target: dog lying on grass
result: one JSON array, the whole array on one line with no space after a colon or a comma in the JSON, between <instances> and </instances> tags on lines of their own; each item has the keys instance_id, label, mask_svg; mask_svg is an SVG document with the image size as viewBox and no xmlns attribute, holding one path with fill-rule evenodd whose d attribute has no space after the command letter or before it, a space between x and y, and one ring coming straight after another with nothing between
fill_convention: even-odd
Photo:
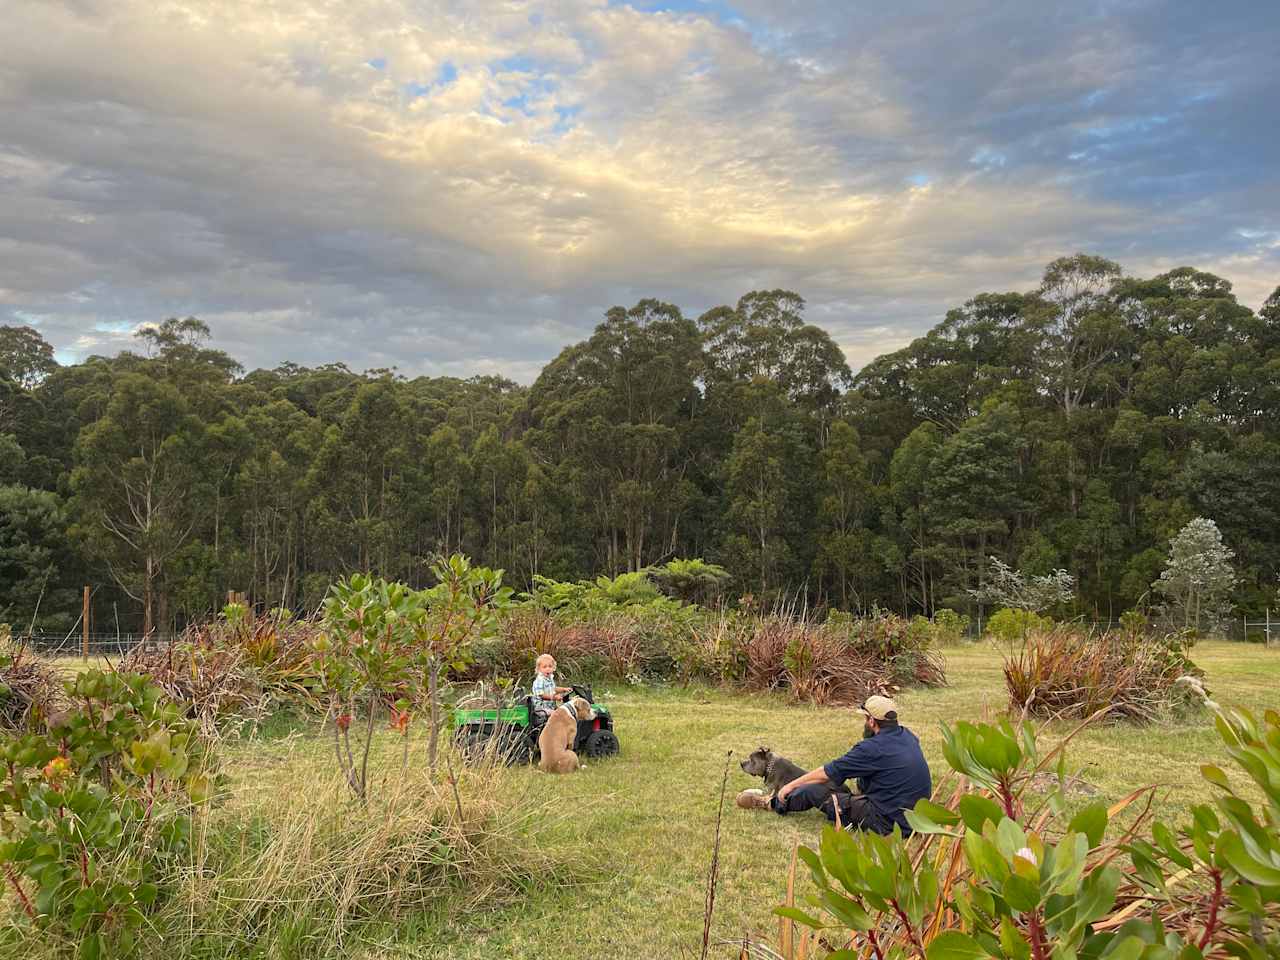
<instances>
[{"instance_id":1,"label":"dog lying on grass","mask_svg":"<svg viewBox=\"0 0 1280 960\"><path fill-rule=\"evenodd\" d=\"M752 808L767 806L769 800L781 787L805 774L808 771L786 758L774 753L769 747L761 746L748 755L740 764L741 769L749 775L762 777L765 785L764 790L748 789L739 794L736 802L739 807ZM828 780L825 784L827 791L824 802L834 794L850 794L846 786L837 787Z\"/></svg>"},{"instance_id":2,"label":"dog lying on grass","mask_svg":"<svg viewBox=\"0 0 1280 960\"><path fill-rule=\"evenodd\" d=\"M577 754L572 749L576 738L579 720L593 720L596 716L588 701L580 697L575 697L552 712L538 738L540 755L539 768L548 773L570 773L581 767Z\"/></svg>"}]
</instances>

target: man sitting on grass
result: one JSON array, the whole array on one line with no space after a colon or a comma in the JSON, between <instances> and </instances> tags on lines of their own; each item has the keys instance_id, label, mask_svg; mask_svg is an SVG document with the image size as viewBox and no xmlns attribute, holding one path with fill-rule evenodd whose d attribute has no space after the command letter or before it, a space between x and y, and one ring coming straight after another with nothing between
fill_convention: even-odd
<instances>
[{"instance_id":1,"label":"man sitting on grass","mask_svg":"<svg viewBox=\"0 0 1280 960\"><path fill-rule=\"evenodd\" d=\"M863 739L841 757L815 769L786 784L771 798L762 796L757 804L781 815L817 808L835 823L838 810L839 821L845 828L870 830L882 834L890 834L896 824L905 836L912 833L903 812L912 808L919 799L930 797L932 790L930 771L916 736L898 723L898 709L893 700L882 696L871 696L857 709L864 719ZM830 793L827 781L837 786L852 778L857 778L858 794Z\"/></svg>"}]
</instances>

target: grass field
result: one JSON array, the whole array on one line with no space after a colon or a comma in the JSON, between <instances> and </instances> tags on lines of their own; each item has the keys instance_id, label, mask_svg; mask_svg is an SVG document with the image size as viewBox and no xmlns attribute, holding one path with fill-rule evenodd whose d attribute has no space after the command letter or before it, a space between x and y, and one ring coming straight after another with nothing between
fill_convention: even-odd
<instances>
[{"instance_id":1,"label":"grass field","mask_svg":"<svg viewBox=\"0 0 1280 960\"><path fill-rule=\"evenodd\" d=\"M861 724L850 711L790 705L780 698L747 697L699 689L626 687L608 691L624 753L570 777L552 778L533 769L510 769L504 782L522 807L545 809L545 836L570 860L586 863L588 880L530 898L517 907L481 913L447 906L407 928L384 929L352 955L365 958L478 958L535 956L620 958L695 955L701 939L703 902L726 752L733 752L723 833L713 938L730 938L774 929L770 911L782 896L784 874L792 845L815 840L822 822L817 814L784 818L732 806L732 793L757 783L738 770L737 761L758 744L766 744L808 766L841 754L859 734ZM1211 796L1197 773L1200 762L1226 760L1208 714L1179 726L1087 729L1069 751L1070 766L1106 798L1117 799L1141 784L1160 784L1160 804L1166 816L1178 820L1189 805ZM936 774L942 771L939 724L943 721L995 718L1005 705L999 652L986 645L947 650L950 685L944 689L907 691L900 698L905 723L919 735ZM279 802L330 772L328 742L297 731L292 735L230 744L228 761L237 803ZM1219 704L1260 709L1280 706L1280 651L1238 644L1205 643L1193 651Z\"/></svg>"},{"instance_id":2,"label":"grass field","mask_svg":"<svg viewBox=\"0 0 1280 960\"><path fill-rule=\"evenodd\" d=\"M696 956L701 942L705 888L726 754L733 751L724 819L713 940L770 932L776 927L770 911L783 895L785 870L794 843L816 841L822 821L817 813L782 819L766 812L739 810L731 804L734 792L759 783L741 772L736 762L762 743L810 767L842 753L860 733L860 721L849 710L796 706L779 697L750 697L703 689L622 687L602 692L614 711L623 750L621 757L596 763L574 776L554 778L528 768L506 770L502 782L520 809L540 811L542 840L553 844L571 866L572 884L552 884L512 907L478 912L466 904L451 903L405 927L373 929L350 956L370 960L546 956L620 958ZM1091 728L1077 737L1068 754L1070 768L1110 800L1145 784L1159 784L1159 805L1166 818L1179 821L1189 805L1212 796L1198 774L1198 764L1211 760L1229 766L1208 714L1175 726ZM226 755L233 805L286 804L295 793L333 777L329 741L306 729L274 728L251 740L230 740ZM936 776L943 772L939 723L961 719L994 719L1005 707L1000 651L984 644L947 650L949 687L905 692L899 697L905 723L919 735ZM1193 651L1215 700L1224 707L1280 708L1280 651L1242 644L1203 643ZM386 755L398 758L398 750L388 738ZM1066 726L1049 730L1048 741L1065 732ZM425 751L419 742L414 755L420 761ZM717 956L737 955L722 947Z\"/></svg>"}]
</instances>

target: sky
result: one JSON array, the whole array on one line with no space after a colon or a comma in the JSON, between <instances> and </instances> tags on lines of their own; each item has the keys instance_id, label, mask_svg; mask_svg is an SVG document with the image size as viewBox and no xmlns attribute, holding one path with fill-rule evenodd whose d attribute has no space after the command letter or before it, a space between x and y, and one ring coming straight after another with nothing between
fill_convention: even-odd
<instances>
[{"instance_id":1,"label":"sky","mask_svg":"<svg viewBox=\"0 0 1280 960\"><path fill-rule=\"evenodd\" d=\"M609 307L657 296L693 315L754 289L784 287L806 297L808 318L829 331L855 369L918 336L978 291L1032 290L1050 259L1079 251L1109 256L1137 276L1189 264L1229 279L1241 301L1256 309L1280 281L1280 1L1132 0L683 0L669 3L596 0L17 0L0 31L0 324L33 324L66 362L135 347L134 331L169 316L197 315L212 327L214 343L251 368L343 362L355 370L390 366L409 376L499 374L528 384L563 347L587 337Z\"/></svg>"}]
</instances>

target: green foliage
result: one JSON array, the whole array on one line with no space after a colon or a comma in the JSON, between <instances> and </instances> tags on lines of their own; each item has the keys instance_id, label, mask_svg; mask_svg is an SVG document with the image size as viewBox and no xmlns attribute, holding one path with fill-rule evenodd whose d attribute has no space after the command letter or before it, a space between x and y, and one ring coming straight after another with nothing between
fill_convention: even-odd
<instances>
[{"instance_id":1,"label":"green foliage","mask_svg":"<svg viewBox=\"0 0 1280 960\"><path fill-rule=\"evenodd\" d=\"M1120 960L1197 960L1213 954L1267 960L1280 949L1280 714L1271 710L1261 723L1245 712L1219 716L1217 728L1232 758L1265 795L1263 809L1257 812L1235 794L1225 773L1214 765L1201 768L1206 779L1223 793L1214 804L1195 807L1191 823L1178 830L1142 817L1123 827L1117 815L1134 797L1111 808L1096 802L1050 830L1049 817L1062 817L1065 804L1060 786L1051 793L1046 815L1029 815L1022 791L1031 774L1057 759L1059 785L1065 773L1065 754L1061 746L1042 757L1031 725L960 723L944 727L944 755L950 767L978 789L960 788L947 806L925 799L906 815L920 841L826 828L818 851L803 847L798 852L813 877L812 912L789 903L776 911L788 921L827 930L828 939L846 939L844 948L828 955L834 958L868 954L880 960L914 957L923 960L1021 960L1080 957ZM1118 858L1123 849L1132 865Z\"/></svg>"},{"instance_id":2,"label":"green foliage","mask_svg":"<svg viewBox=\"0 0 1280 960\"><path fill-rule=\"evenodd\" d=\"M986 633L1006 645L1013 645L1021 642L1034 633L1050 630L1055 622L1050 618L1042 616L1028 609L1001 608L992 614L985 624Z\"/></svg>"},{"instance_id":3,"label":"green foliage","mask_svg":"<svg viewBox=\"0 0 1280 960\"><path fill-rule=\"evenodd\" d=\"M52 347L33 326L0 326L0 380L8 379L28 390L35 387L58 367Z\"/></svg>"},{"instance_id":4,"label":"green foliage","mask_svg":"<svg viewBox=\"0 0 1280 960\"><path fill-rule=\"evenodd\" d=\"M1038 613L1067 604L1074 598L1075 579L1063 569L1058 569L1049 574L1040 576L1027 574L1014 569L994 556L989 558L989 568L986 581L978 588L969 590L969 595L980 602L1018 610Z\"/></svg>"},{"instance_id":5,"label":"green foliage","mask_svg":"<svg viewBox=\"0 0 1280 960\"><path fill-rule=\"evenodd\" d=\"M717 588L729 579L727 571L699 560L674 561L662 568L621 574L612 578L604 576L575 582L562 582L538 575L534 575L534 590L524 595L524 601L544 610L575 616L601 614L620 609L646 608L651 611L670 613L677 611L685 602L683 594L698 595ZM664 595L657 584L668 588L679 595L679 599Z\"/></svg>"},{"instance_id":6,"label":"green foliage","mask_svg":"<svg viewBox=\"0 0 1280 960\"><path fill-rule=\"evenodd\" d=\"M15 485L0 485L0 619L39 629L67 629L72 625L66 611L75 603L74 556L66 530L68 521L65 505L56 493Z\"/></svg>"},{"instance_id":7,"label":"green foliage","mask_svg":"<svg viewBox=\"0 0 1280 960\"><path fill-rule=\"evenodd\" d=\"M0 746L0 759L7 772L0 795L4 839L0 839L0 867L28 920L50 935L78 943L81 958L131 955L148 913L172 893L176 869L191 846L192 808L206 801L214 785L213 756L178 706L140 675L92 670L80 674L65 687L71 708L50 721L48 731L8 738Z\"/></svg>"},{"instance_id":8,"label":"green foliage","mask_svg":"<svg viewBox=\"0 0 1280 960\"><path fill-rule=\"evenodd\" d=\"M737 590L765 608L783 602L928 616L945 606L976 618L991 602L974 602L992 555L1030 583L1061 569L1074 580L1074 599L1050 608L1013 597L995 603L1066 618L1160 602L1175 625L1214 629L1229 604L1256 619L1274 602L1280 547L1280 439L1274 369L1280 361L1274 302L1256 313L1235 300L1225 280L1188 267L1140 279L1090 255L1053 260L1035 290L976 294L912 344L865 365L854 378L830 335L805 321L804 300L789 290L753 291L692 321L675 305L650 299L608 310L588 340L567 346L528 389L497 377L408 379L385 370L356 374L339 364L251 371L208 345L209 329L196 318L170 318L141 331L138 351L58 367L30 329L0 330L0 481L23 491L0 509L0 616L22 626L69 629L79 614L78 588L92 584L94 631L174 633L220 609L228 590L244 594L255 608L280 604L310 615L335 579L356 569L422 589L430 557L460 552L507 573L509 584L540 592L535 575L570 585L642 571L676 600L714 605L727 589L666 561L692 555L734 573ZM1235 586L1208 598L1185 577L1156 588L1170 538L1196 517L1211 518L1231 548Z\"/></svg>"},{"instance_id":9,"label":"green foliage","mask_svg":"<svg viewBox=\"0 0 1280 960\"><path fill-rule=\"evenodd\" d=\"M464 671L470 659L472 644L492 636L497 630L499 612L509 606L511 590L501 585L502 571L472 566L467 558L457 555L439 561L431 568L438 585L418 592L403 584L358 573L333 585L323 607L325 631L313 641L319 677L328 702L337 761L354 794L364 801L368 790L368 758L379 704L391 704L393 726L405 737L404 755L407 763L409 726L412 708L425 704L429 712L429 753L432 770L436 763L439 731L441 726L440 682L449 670ZM360 706L367 710L363 743L353 751L350 728Z\"/></svg>"},{"instance_id":10,"label":"green foliage","mask_svg":"<svg viewBox=\"0 0 1280 960\"><path fill-rule=\"evenodd\" d=\"M958 643L967 638L970 621L968 616L946 608L935 611L932 621L934 627L936 640L939 644Z\"/></svg>"},{"instance_id":11,"label":"green foliage","mask_svg":"<svg viewBox=\"0 0 1280 960\"><path fill-rule=\"evenodd\" d=\"M1230 564L1234 554L1223 542L1220 531L1212 520L1197 518L1192 520L1171 540L1169 559L1160 577L1152 586L1170 604L1165 614L1185 629L1200 630L1204 623L1214 624L1229 611L1229 595L1237 580Z\"/></svg>"},{"instance_id":12,"label":"green foliage","mask_svg":"<svg viewBox=\"0 0 1280 960\"><path fill-rule=\"evenodd\" d=\"M646 569L647 577L677 599L687 604L699 604L708 605L719 599L733 578L729 571L719 565L708 563L700 558L688 559L677 558L657 567Z\"/></svg>"}]
</instances>

